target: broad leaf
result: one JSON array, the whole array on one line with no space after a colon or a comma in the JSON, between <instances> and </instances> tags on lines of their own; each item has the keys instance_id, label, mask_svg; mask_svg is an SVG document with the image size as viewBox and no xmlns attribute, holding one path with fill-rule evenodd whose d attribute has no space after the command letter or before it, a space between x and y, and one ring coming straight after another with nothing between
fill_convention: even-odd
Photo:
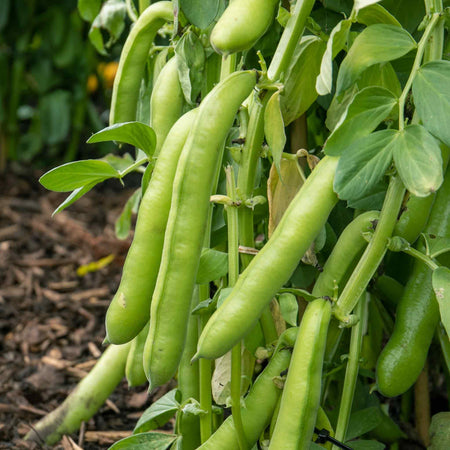
<instances>
[{"instance_id":1,"label":"broad leaf","mask_svg":"<svg viewBox=\"0 0 450 450\"><path fill-rule=\"evenodd\" d=\"M446 449L450 448L450 412L440 412L432 416L431 423L429 430L429 434L431 443L430 449Z\"/></svg>"},{"instance_id":2,"label":"broad leaf","mask_svg":"<svg viewBox=\"0 0 450 450\"><path fill-rule=\"evenodd\" d=\"M413 194L418 197L423 197L437 191L442 183L443 179L442 166L442 158L440 148L437 142L426 130L423 126L417 125L411 125L406 127L403 131L399 133L393 156L397 170L406 188Z\"/></svg>"},{"instance_id":3,"label":"broad leaf","mask_svg":"<svg viewBox=\"0 0 450 450\"><path fill-rule=\"evenodd\" d=\"M299 117L307 110L316 99L318 95L315 88L316 79L319 73L322 56L325 50L325 44L323 40L313 36L307 36L302 39L300 44L297 46L286 74L284 82L284 88L281 95L281 106L283 117L285 127Z\"/></svg>"},{"instance_id":4,"label":"broad leaf","mask_svg":"<svg viewBox=\"0 0 450 450\"><path fill-rule=\"evenodd\" d=\"M398 131L394 130L383 130L370 134L370 135L355 142L345 150L339 160L334 182L334 189L340 198L353 201L362 198L373 189L382 178L390 164L392 160L392 155L398 135Z\"/></svg>"},{"instance_id":5,"label":"broad leaf","mask_svg":"<svg viewBox=\"0 0 450 450\"><path fill-rule=\"evenodd\" d=\"M363 440L359 439L361 440L350 441L345 443L353 450L382 450L386 448L385 444L382 443L374 440Z\"/></svg>"},{"instance_id":6,"label":"broad leaf","mask_svg":"<svg viewBox=\"0 0 450 450\"><path fill-rule=\"evenodd\" d=\"M450 145L450 128L446 122L450 115L450 61L432 61L422 66L418 71L414 79L412 89L416 110L425 128L441 140L447 145Z\"/></svg>"},{"instance_id":7,"label":"broad leaf","mask_svg":"<svg viewBox=\"0 0 450 450\"><path fill-rule=\"evenodd\" d=\"M137 423L133 431L134 435L155 429L162 426L168 422L178 410L180 406L177 396L179 395L177 389L173 389L155 402L147 409L144 412Z\"/></svg>"},{"instance_id":8,"label":"broad leaf","mask_svg":"<svg viewBox=\"0 0 450 450\"><path fill-rule=\"evenodd\" d=\"M358 87L356 84L347 90L339 97L335 95L332 100L327 112L327 117L325 123L326 127L331 131L335 129L337 125L346 114L348 108L353 99L358 92Z\"/></svg>"},{"instance_id":9,"label":"broad leaf","mask_svg":"<svg viewBox=\"0 0 450 450\"><path fill-rule=\"evenodd\" d=\"M101 4L101 0L78 0L78 10L80 15L85 21L92 22L100 11Z\"/></svg>"},{"instance_id":10,"label":"broad leaf","mask_svg":"<svg viewBox=\"0 0 450 450\"><path fill-rule=\"evenodd\" d=\"M316 83L316 90L321 95L326 95L332 92L332 62L336 55L345 47L352 22L348 19L339 22L333 29L328 40L326 50L322 58L320 69L320 73L317 78Z\"/></svg>"},{"instance_id":11,"label":"broad leaf","mask_svg":"<svg viewBox=\"0 0 450 450\"><path fill-rule=\"evenodd\" d=\"M427 255L434 258L444 253L450 251L450 236L439 236L427 234L422 234L423 238L424 236L427 251Z\"/></svg>"},{"instance_id":12,"label":"broad leaf","mask_svg":"<svg viewBox=\"0 0 450 450\"><path fill-rule=\"evenodd\" d=\"M119 178L119 174L111 165L104 161L100 160L82 160L68 163L57 167L44 174L38 181L47 189L59 192L66 192L94 183L98 183L109 178Z\"/></svg>"},{"instance_id":13,"label":"broad leaf","mask_svg":"<svg viewBox=\"0 0 450 450\"><path fill-rule=\"evenodd\" d=\"M72 204L92 189L97 183L98 182L94 182L92 183L91 183L76 189L56 208L52 215L54 215L60 212Z\"/></svg>"},{"instance_id":14,"label":"broad leaf","mask_svg":"<svg viewBox=\"0 0 450 450\"><path fill-rule=\"evenodd\" d=\"M126 203L120 215L117 219L115 223L115 233L117 238L122 240L127 238L129 234L131 227L131 222L132 214L137 212L140 200L141 200L141 189L137 189L129 198Z\"/></svg>"},{"instance_id":15,"label":"broad leaf","mask_svg":"<svg viewBox=\"0 0 450 450\"><path fill-rule=\"evenodd\" d=\"M298 316L298 304L296 296L290 293L283 293L279 295L278 300L280 307L281 314L283 318L288 324L293 326L297 326Z\"/></svg>"},{"instance_id":16,"label":"broad leaf","mask_svg":"<svg viewBox=\"0 0 450 450\"><path fill-rule=\"evenodd\" d=\"M339 95L354 83L365 69L375 64L397 59L404 55L416 47L416 43L410 34L406 30L394 25L380 24L376 24L368 27L359 34L355 40L347 55L342 62L338 75L337 81L336 94Z\"/></svg>"},{"instance_id":17,"label":"broad leaf","mask_svg":"<svg viewBox=\"0 0 450 450\"><path fill-rule=\"evenodd\" d=\"M279 290L280 294L289 293L299 297L301 297L306 301L312 301L316 299L317 297L313 295L306 290L298 288L283 288Z\"/></svg>"},{"instance_id":18,"label":"broad leaf","mask_svg":"<svg viewBox=\"0 0 450 450\"><path fill-rule=\"evenodd\" d=\"M356 17L357 22L361 23L368 26L378 23L390 24L401 27L401 25L395 17L388 11L382 6L378 4L374 4L359 10Z\"/></svg>"},{"instance_id":19,"label":"broad leaf","mask_svg":"<svg viewBox=\"0 0 450 450\"><path fill-rule=\"evenodd\" d=\"M108 450L165 450L177 439L177 435L155 432L149 432L147 433L143 433L132 435L113 444Z\"/></svg>"},{"instance_id":20,"label":"broad leaf","mask_svg":"<svg viewBox=\"0 0 450 450\"><path fill-rule=\"evenodd\" d=\"M141 149L150 157L154 152L156 141L155 133L152 128L147 125L140 122L127 122L123 123L120 123L109 126L91 136L86 143L96 143L108 141L115 141L129 144Z\"/></svg>"},{"instance_id":21,"label":"broad leaf","mask_svg":"<svg viewBox=\"0 0 450 450\"><path fill-rule=\"evenodd\" d=\"M338 156L353 142L369 134L386 118L397 103L397 98L389 91L383 88L377 87L368 87L359 92L353 99L348 108L346 113L337 125L335 129L327 140L324 147L324 151L327 155Z\"/></svg>"},{"instance_id":22,"label":"broad leaf","mask_svg":"<svg viewBox=\"0 0 450 450\"><path fill-rule=\"evenodd\" d=\"M218 13L221 0L179 0L180 7L183 12L190 23L195 26L201 29L206 29L212 22Z\"/></svg>"},{"instance_id":23,"label":"broad leaf","mask_svg":"<svg viewBox=\"0 0 450 450\"><path fill-rule=\"evenodd\" d=\"M371 87L378 86L386 89L398 97L400 97L402 90L398 77L390 62L386 62L384 63L376 64L366 69L361 75L357 82L357 87L361 90L367 87Z\"/></svg>"},{"instance_id":24,"label":"broad leaf","mask_svg":"<svg viewBox=\"0 0 450 450\"><path fill-rule=\"evenodd\" d=\"M227 253L208 248L204 248L201 253L198 271L196 281L197 284L204 284L214 280L216 280L226 275L228 271L228 257Z\"/></svg>"},{"instance_id":25,"label":"broad leaf","mask_svg":"<svg viewBox=\"0 0 450 450\"><path fill-rule=\"evenodd\" d=\"M354 0L354 9L359 10L366 7L379 2L380 0Z\"/></svg>"},{"instance_id":26,"label":"broad leaf","mask_svg":"<svg viewBox=\"0 0 450 450\"><path fill-rule=\"evenodd\" d=\"M284 148L286 141L285 128L281 111L280 96L280 92L278 91L272 95L267 104L264 115L264 130L267 142L272 153L273 161L278 173L280 173L280 164Z\"/></svg>"},{"instance_id":27,"label":"broad leaf","mask_svg":"<svg viewBox=\"0 0 450 450\"><path fill-rule=\"evenodd\" d=\"M355 412L351 414L347 431L346 436L347 440L353 439L362 435L372 430L378 426L381 422L383 417L382 416L383 412L381 411L379 407L374 406L372 407L366 408Z\"/></svg>"},{"instance_id":28,"label":"broad leaf","mask_svg":"<svg viewBox=\"0 0 450 450\"><path fill-rule=\"evenodd\" d=\"M354 200L350 200L347 202L347 206L353 209L357 209L365 211L377 210L381 210L385 197L388 185L385 179L383 179L378 183L364 196L358 199Z\"/></svg>"},{"instance_id":29,"label":"broad leaf","mask_svg":"<svg viewBox=\"0 0 450 450\"><path fill-rule=\"evenodd\" d=\"M446 267L439 267L433 271L432 278L432 284L439 306L440 314L442 323L446 330L448 336L450 336L450 269Z\"/></svg>"},{"instance_id":30,"label":"broad leaf","mask_svg":"<svg viewBox=\"0 0 450 450\"><path fill-rule=\"evenodd\" d=\"M129 168L129 167L135 163L135 161L132 156L128 153L127 153L122 156L118 156L113 154L108 154L102 158L101 159L107 162L115 169L119 172L122 172ZM143 164L146 161L142 161Z\"/></svg>"}]
</instances>

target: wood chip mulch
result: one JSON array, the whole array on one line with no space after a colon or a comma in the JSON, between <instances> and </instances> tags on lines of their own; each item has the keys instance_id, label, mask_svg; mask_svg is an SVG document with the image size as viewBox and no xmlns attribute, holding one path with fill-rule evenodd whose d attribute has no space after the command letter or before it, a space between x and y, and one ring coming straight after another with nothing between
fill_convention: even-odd
<instances>
[{"instance_id":1,"label":"wood chip mulch","mask_svg":"<svg viewBox=\"0 0 450 450\"><path fill-rule=\"evenodd\" d=\"M101 353L104 334L104 315L120 279L122 265L131 240L119 241L114 234L114 223L127 199L134 190L121 188L117 182L96 188L66 210L52 218L52 212L67 195L48 192L37 183L39 173L31 172L18 174L7 173L0 176L0 449L32 449L40 447L22 440L32 424L57 407L94 364ZM129 390L125 380L97 415L84 426L80 433L66 438L55 446L41 448L67 449L102 449L130 433L141 413L150 403L145 386ZM77 275L77 268L105 257L111 254L116 256L111 264L81 277Z\"/></svg>"}]
</instances>

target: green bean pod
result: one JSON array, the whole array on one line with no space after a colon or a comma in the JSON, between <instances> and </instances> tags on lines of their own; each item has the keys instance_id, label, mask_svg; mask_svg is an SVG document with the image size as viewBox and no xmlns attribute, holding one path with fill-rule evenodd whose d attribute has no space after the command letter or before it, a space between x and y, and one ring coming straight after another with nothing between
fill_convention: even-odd
<instances>
[{"instance_id":1,"label":"green bean pod","mask_svg":"<svg viewBox=\"0 0 450 450\"><path fill-rule=\"evenodd\" d=\"M263 34L267 31L275 16L276 10L279 0L235 0L230 3L221 16L211 32L210 41L213 48L219 53L228 54L242 51L250 49Z\"/></svg>"},{"instance_id":2,"label":"green bean pod","mask_svg":"<svg viewBox=\"0 0 450 450\"><path fill-rule=\"evenodd\" d=\"M249 446L253 446L257 441L263 431L269 424L272 416L281 394L281 389L275 385L273 379L281 374L288 367L291 356L291 351L285 348L282 348L275 352L267 366L258 377L245 398L245 407L241 408L242 422L247 441ZM238 449L239 445L232 416L229 416L224 422L216 431L199 449L223 450Z\"/></svg>"},{"instance_id":3,"label":"green bean pod","mask_svg":"<svg viewBox=\"0 0 450 450\"><path fill-rule=\"evenodd\" d=\"M132 340L126 363L125 373L129 387L136 387L145 384L147 381L143 367L143 350L149 327L149 323L147 323L138 335Z\"/></svg>"},{"instance_id":4,"label":"green bean pod","mask_svg":"<svg viewBox=\"0 0 450 450\"><path fill-rule=\"evenodd\" d=\"M196 357L216 358L226 353L256 324L264 309L279 290L288 280L300 260L320 231L337 201L333 188L333 180L338 158L325 157L312 172L289 206L267 244L259 252L240 276L230 295L211 317L200 336Z\"/></svg>"},{"instance_id":5,"label":"green bean pod","mask_svg":"<svg viewBox=\"0 0 450 450\"><path fill-rule=\"evenodd\" d=\"M400 395L410 388L417 379L424 366L430 344L440 317L439 309L432 286L432 270L421 261L416 260L410 277L405 287L403 295L398 304L393 332L388 342L382 351L378 360L376 371L377 386L380 393L388 397ZM450 194L450 175L447 173L443 184L439 190L425 232L439 236L448 236L450 232L450 206L448 201ZM425 250L421 246L419 250Z\"/></svg>"},{"instance_id":6,"label":"green bean pod","mask_svg":"<svg viewBox=\"0 0 450 450\"><path fill-rule=\"evenodd\" d=\"M168 21L173 21L173 4L169 1L161 1L151 5L141 14L131 30L127 38L123 48L113 86L110 115L110 125L117 123L127 122L136 120L136 113L141 81L144 74L145 66L152 43L158 30Z\"/></svg>"},{"instance_id":7,"label":"green bean pod","mask_svg":"<svg viewBox=\"0 0 450 450\"><path fill-rule=\"evenodd\" d=\"M175 374L183 351L190 306L209 210L209 201L212 191L219 159L222 154L223 144L239 107L252 91L256 82L256 71L242 71L233 73L220 82L204 99L200 105L198 115L184 147L174 182L173 195L164 243L161 265L152 302L150 328L144 352L144 367L152 388L165 383Z\"/></svg>"},{"instance_id":8,"label":"green bean pod","mask_svg":"<svg viewBox=\"0 0 450 450\"><path fill-rule=\"evenodd\" d=\"M150 103L150 125L156 133L156 145L154 155L158 155L166 137L173 125L182 114L183 108L185 104L184 96L179 79L177 59L177 54L168 61L161 71L153 88Z\"/></svg>"},{"instance_id":9,"label":"green bean pod","mask_svg":"<svg viewBox=\"0 0 450 450\"><path fill-rule=\"evenodd\" d=\"M281 400L279 413L269 447L270 450L291 450L309 449L314 431L320 401L323 360L328 327L331 317L331 303L323 299L316 299L308 304L302 319L293 352Z\"/></svg>"},{"instance_id":10,"label":"green bean pod","mask_svg":"<svg viewBox=\"0 0 450 450\"><path fill-rule=\"evenodd\" d=\"M150 314L150 304L159 269L164 241L164 234L169 213L172 191L172 185L177 165L182 149L195 118L197 110L192 110L181 117L170 131L155 166L151 180L140 204L134 237L125 262L119 287L108 309L106 316L106 324L107 340L112 343L119 344L132 340L141 330L148 321Z\"/></svg>"}]
</instances>

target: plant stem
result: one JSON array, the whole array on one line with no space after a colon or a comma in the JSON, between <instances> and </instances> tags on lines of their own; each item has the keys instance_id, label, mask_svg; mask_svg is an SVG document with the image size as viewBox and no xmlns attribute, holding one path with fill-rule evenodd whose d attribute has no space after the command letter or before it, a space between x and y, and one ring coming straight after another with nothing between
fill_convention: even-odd
<instances>
[{"instance_id":1,"label":"plant stem","mask_svg":"<svg viewBox=\"0 0 450 450\"><path fill-rule=\"evenodd\" d=\"M439 266L439 265L435 263L432 259L420 251L413 248L414 247L410 247L407 249L403 250L403 252L421 261L427 265L431 270L436 270Z\"/></svg>"},{"instance_id":2,"label":"plant stem","mask_svg":"<svg viewBox=\"0 0 450 450\"><path fill-rule=\"evenodd\" d=\"M367 306L371 296L366 291L361 298L356 308L356 314L359 318L358 323L351 329L350 347L341 400L335 435L335 439L339 441L344 442L351 412L356 383L358 374L363 331L366 325L368 310ZM333 446L333 450L337 450L337 446Z\"/></svg>"},{"instance_id":3,"label":"plant stem","mask_svg":"<svg viewBox=\"0 0 450 450\"><path fill-rule=\"evenodd\" d=\"M404 186L399 176L396 175L391 178L384 203L381 211L379 221L372 238L341 294L334 308L334 314L336 318L345 324L352 325L350 316L349 315L357 303L382 260L386 252L388 241L394 229L401 206L405 190Z\"/></svg>"},{"instance_id":4,"label":"plant stem","mask_svg":"<svg viewBox=\"0 0 450 450\"><path fill-rule=\"evenodd\" d=\"M430 37L432 32L438 21L440 17L440 13L434 13L432 16L430 21L426 27L424 32L419 42L415 59L409 76L401 95L399 99L399 130L402 131L405 125L404 112L406 99L416 74L420 67L425 50L427 42Z\"/></svg>"},{"instance_id":5,"label":"plant stem","mask_svg":"<svg viewBox=\"0 0 450 450\"><path fill-rule=\"evenodd\" d=\"M145 9L151 4L151 0L139 0L139 14L142 14Z\"/></svg>"},{"instance_id":6,"label":"plant stem","mask_svg":"<svg viewBox=\"0 0 450 450\"><path fill-rule=\"evenodd\" d=\"M234 424L236 431L240 449L244 450L248 448L247 440L244 431L241 414L241 344L240 342L233 347L231 354L231 389L232 415ZM228 287L234 286L239 275L238 226L238 209L234 206L226 206L228 227ZM232 166L226 167L226 178L227 194L234 205L238 200L236 190L234 171Z\"/></svg>"}]
</instances>

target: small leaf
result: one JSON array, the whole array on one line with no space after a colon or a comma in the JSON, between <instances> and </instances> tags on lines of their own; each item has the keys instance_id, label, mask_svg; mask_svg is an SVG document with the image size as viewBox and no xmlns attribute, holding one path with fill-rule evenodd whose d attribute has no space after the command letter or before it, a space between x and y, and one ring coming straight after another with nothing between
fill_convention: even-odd
<instances>
[{"instance_id":1,"label":"small leaf","mask_svg":"<svg viewBox=\"0 0 450 450\"><path fill-rule=\"evenodd\" d=\"M438 236L427 234L422 234L426 242L427 253L432 259L446 252L450 251L450 237L446 236Z\"/></svg>"},{"instance_id":2,"label":"small leaf","mask_svg":"<svg viewBox=\"0 0 450 450\"><path fill-rule=\"evenodd\" d=\"M384 175L391 162L396 139L398 138L398 131L394 130L381 130L373 133L351 144L343 153L339 160L334 182L334 189L340 198L353 201L362 198L374 188Z\"/></svg>"},{"instance_id":3,"label":"small leaf","mask_svg":"<svg viewBox=\"0 0 450 450\"><path fill-rule=\"evenodd\" d=\"M332 61L341 50L345 47L352 22L348 19L340 21L333 29L328 40L326 50L322 58L320 73L317 78L316 83L316 89L319 95L326 95L332 92Z\"/></svg>"},{"instance_id":4,"label":"small leaf","mask_svg":"<svg viewBox=\"0 0 450 450\"><path fill-rule=\"evenodd\" d=\"M206 59L205 51L201 41L197 35L193 32L189 31L182 36L175 48L175 53L178 57L178 69L180 82L186 101L192 105L195 103L203 85L203 75Z\"/></svg>"},{"instance_id":5,"label":"small leaf","mask_svg":"<svg viewBox=\"0 0 450 450\"><path fill-rule=\"evenodd\" d=\"M78 10L80 15L85 21L92 22L98 14L100 10L101 4L101 0L78 0Z\"/></svg>"},{"instance_id":6,"label":"small leaf","mask_svg":"<svg viewBox=\"0 0 450 450\"><path fill-rule=\"evenodd\" d=\"M319 73L322 56L325 50L325 42L317 37L311 36L307 36L302 39L296 48L284 80L284 88L280 98L284 124L286 126L299 117L309 108L316 99L318 94L315 87L316 79Z\"/></svg>"},{"instance_id":7,"label":"small leaf","mask_svg":"<svg viewBox=\"0 0 450 450\"><path fill-rule=\"evenodd\" d=\"M219 10L220 0L179 0L180 7L183 12L190 23L195 26L203 30L207 28L212 22L217 15Z\"/></svg>"},{"instance_id":8,"label":"small leaf","mask_svg":"<svg viewBox=\"0 0 450 450\"><path fill-rule=\"evenodd\" d=\"M123 240L127 238L129 234L131 227L131 222L132 214L137 212L138 208L141 198L141 189L137 189L129 198L126 203L120 215L117 219L115 223L115 233L117 238Z\"/></svg>"},{"instance_id":9,"label":"small leaf","mask_svg":"<svg viewBox=\"0 0 450 450\"><path fill-rule=\"evenodd\" d=\"M177 389L173 389L159 399L146 409L138 421L133 431L134 435L155 429L162 426L168 422L178 410L180 405L177 399Z\"/></svg>"},{"instance_id":10,"label":"small leaf","mask_svg":"<svg viewBox=\"0 0 450 450\"><path fill-rule=\"evenodd\" d=\"M283 117L281 111L280 94L279 90L272 95L267 104L264 116L264 130L267 142L272 153L273 161L278 173L280 173L280 166L282 155L286 142L286 138Z\"/></svg>"},{"instance_id":11,"label":"small leaf","mask_svg":"<svg viewBox=\"0 0 450 450\"><path fill-rule=\"evenodd\" d=\"M198 271L196 281L197 284L205 284L211 281L219 279L227 274L228 270L228 257L227 253L222 252L212 249L208 248L204 248L201 253Z\"/></svg>"},{"instance_id":12,"label":"small leaf","mask_svg":"<svg viewBox=\"0 0 450 450\"><path fill-rule=\"evenodd\" d=\"M150 157L154 151L156 143L156 135L152 128L147 125L140 122L127 122L123 123L120 123L109 126L91 136L86 143L96 143L110 141L116 141L132 145L142 150Z\"/></svg>"},{"instance_id":13,"label":"small leaf","mask_svg":"<svg viewBox=\"0 0 450 450\"><path fill-rule=\"evenodd\" d=\"M298 314L298 303L296 298L294 294L288 293L283 293L279 295L278 300L280 307L281 314L283 318L288 324L293 326L297 326Z\"/></svg>"},{"instance_id":14,"label":"small leaf","mask_svg":"<svg viewBox=\"0 0 450 450\"><path fill-rule=\"evenodd\" d=\"M404 29L394 25L380 24L375 24L364 29L356 38L346 57L344 58L339 71L337 81L336 94L339 95L354 83L365 69L375 64L397 59L404 55L416 47L416 43L410 34Z\"/></svg>"},{"instance_id":15,"label":"small leaf","mask_svg":"<svg viewBox=\"0 0 450 450\"><path fill-rule=\"evenodd\" d=\"M54 215L60 212L72 204L92 189L97 183L98 182L94 182L92 183L91 183L76 189L56 208L52 215Z\"/></svg>"},{"instance_id":16,"label":"small leaf","mask_svg":"<svg viewBox=\"0 0 450 450\"><path fill-rule=\"evenodd\" d=\"M303 289L297 288L283 288L279 290L280 294L287 293L289 293L299 297L301 297L306 301L312 301L316 299L317 297L312 295L312 294L307 291Z\"/></svg>"},{"instance_id":17,"label":"small leaf","mask_svg":"<svg viewBox=\"0 0 450 450\"><path fill-rule=\"evenodd\" d=\"M389 114L397 103L397 98L389 91L380 87L369 87L358 92L350 104L345 115L341 117L335 128L327 140L324 147L324 151L327 155L340 156L345 149L353 142L371 133Z\"/></svg>"},{"instance_id":18,"label":"small leaf","mask_svg":"<svg viewBox=\"0 0 450 450\"><path fill-rule=\"evenodd\" d=\"M66 192L89 185L103 181L109 178L119 178L119 174L111 165L104 161L100 160L82 160L68 163L57 167L44 174L38 181L47 189L59 192Z\"/></svg>"},{"instance_id":19,"label":"small leaf","mask_svg":"<svg viewBox=\"0 0 450 450\"><path fill-rule=\"evenodd\" d=\"M440 412L433 415L431 420L431 424L429 430L429 435L431 440L431 444L430 449L446 449L450 448L450 412Z\"/></svg>"},{"instance_id":20,"label":"small leaf","mask_svg":"<svg viewBox=\"0 0 450 450\"><path fill-rule=\"evenodd\" d=\"M405 128L403 132L400 132L397 140L393 155L397 170L406 188L413 194L418 197L424 197L438 190L443 181L442 158L440 148L437 142L426 130L422 125L410 125Z\"/></svg>"},{"instance_id":21,"label":"small leaf","mask_svg":"<svg viewBox=\"0 0 450 450\"><path fill-rule=\"evenodd\" d=\"M450 61L432 61L420 67L415 77L412 86L413 97L417 112L425 128L450 147L450 129L445 122L446 118L450 117Z\"/></svg>"},{"instance_id":22,"label":"small leaf","mask_svg":"<svg viewBox=\"0 0 450 450\"><path fill-rule=\"evenodd\" d=\"M177 439L177 435L155 432L149 432L147 433L134 434L117 442L110 446L108 450L165 450Z\"/></svg>"},{"instance_id":23,"label":"small leaf","mask_svg":"<svg viewBox=\"0 0 450 450\"><path fill-rule=\"evenodd\" d=\"M446 330L448 336L450 336L450 269L446 267L439 267L433 271L432 278L432 284L439 306L442 324L443 324Z\"/></svg>"},{"instance_id":24,"label":"small leaf","mask_svg":"<svg viewBox=\"0 0 450 450\"><path fill-rule=\"evenodd\" d=\"M359 10L356 17L357 22L369 26L374 24L379 23L389 24L401 27L400 22L387 10L382 6L378 4L373 4L369 6Z\"/></svg>"},{"instance_id":25,"label":"small leaf","mask_svg":"<svg viewBox=\"0 0 450 450\"><path fill-rule=\"evenodd\" d=\"M132 157L129 153L127 153L122 156L117 156L113 154L108 154L102 158L100 159L107 162L115 169L119 172L122 172L129 168L129 167L135 163L134 159Z\"/></svg>"},{"instance_id":26,"label":"small leaf","mask_svg":"<svg viewBox=\"0 0 450 450\"><path fill-rule=\"evenodd\" d=\"M377 427L381 422L383 418L382 416L383 412L381 411L379 407L374 406L372 407L366 408L352 413L350 417L346 438L350 440L363 435L363 434L367 433Z\"/></svg>"}]
</instances>

